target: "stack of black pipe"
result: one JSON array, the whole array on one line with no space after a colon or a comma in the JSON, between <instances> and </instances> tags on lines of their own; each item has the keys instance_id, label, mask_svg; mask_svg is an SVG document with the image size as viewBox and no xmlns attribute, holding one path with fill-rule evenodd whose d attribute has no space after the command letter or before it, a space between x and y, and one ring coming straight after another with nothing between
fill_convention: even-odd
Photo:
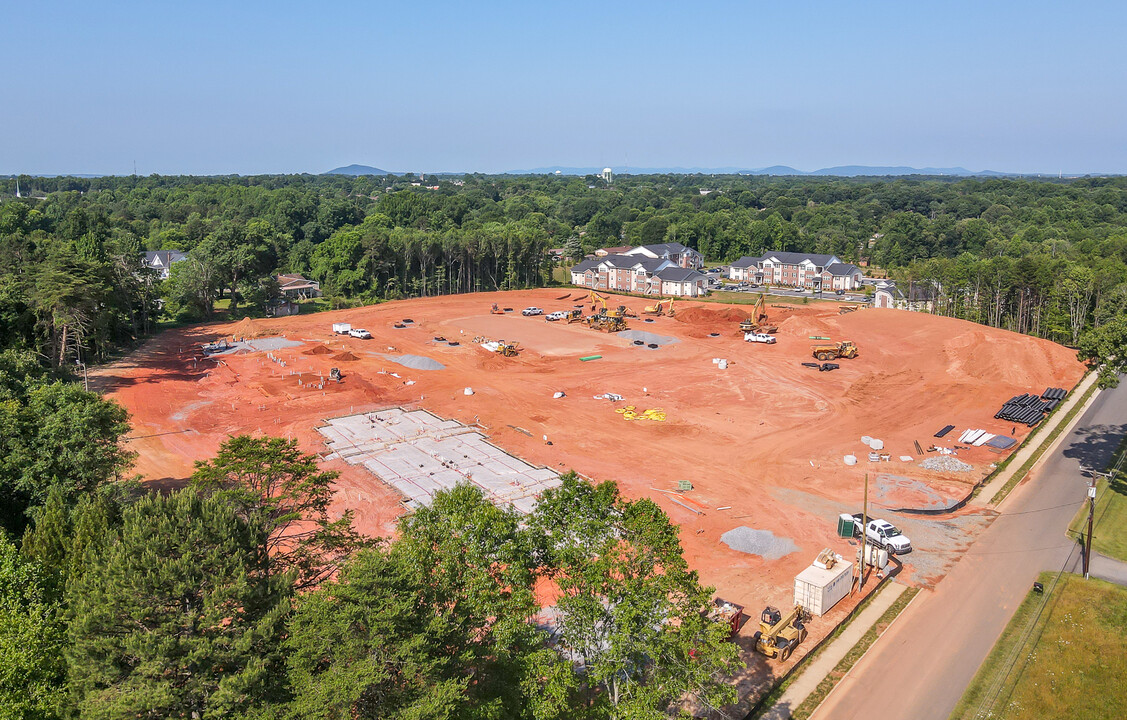
<instances>
[{"instance_id":1,"label":"stack of black pipe","mask_svg":"<svg viewBox=\"0 0 1127 720\"><path fill-rule=\"evenodd\" d=\"M1027 393L1013 397L1004 404L995 417L1001 419L1017 423L1023 423L1033 427L1042 420L1045 413L1051 410L1059 400L1043 400L1037 395Z\"/></svg>"},{"instance_id":2,"label":"stack of black pipe","mask_svg":"<svg viewBox=\"0 0 1127 720\"><path fill-rule=\"evenodd\" d=\"M1050 402L1047 411L1054 410L1067 395L1067 391L1062 388L1055 388L1049 387L1041 394L1041 400Z\"/></svg>"}]
</instances>

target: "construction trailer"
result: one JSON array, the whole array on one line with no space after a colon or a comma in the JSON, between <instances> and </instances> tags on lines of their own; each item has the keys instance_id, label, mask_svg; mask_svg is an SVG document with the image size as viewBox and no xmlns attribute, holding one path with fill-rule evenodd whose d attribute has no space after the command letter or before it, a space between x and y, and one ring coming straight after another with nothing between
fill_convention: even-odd
<instances>
[{"instance_id":1,"label":"construction trailer","mask_svg":"<svg viewBox=\"0 0 1127 720\"><path fill-rule=\"evenodd\" d=\"M847 596L852 586L853 578L853 563L837 560L827 568L813 564L805 569L795 577L794 594L795 605L800 605L815 615L822 616L842 599Z\"/></svg>"}]
</instances>

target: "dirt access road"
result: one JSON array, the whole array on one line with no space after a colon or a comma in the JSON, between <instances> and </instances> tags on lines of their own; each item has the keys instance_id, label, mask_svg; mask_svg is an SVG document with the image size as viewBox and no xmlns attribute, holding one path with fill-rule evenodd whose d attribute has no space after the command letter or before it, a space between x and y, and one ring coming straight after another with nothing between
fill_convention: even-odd
<instances>
[{"instance_id":1,"label":"dirt access road","mask_svg":"<svg viewBox=\"0 0 1127 720\"><path fill-rule=\"evenodd\" d=\"M1036 475L1022 485L1002 504L1001 513L933 592L921 594L826 700L813 717L819 720L872 720L946 720L1040 571L1080 570L1079 546L1064 535L1073 516L1086 498L1087 469L1103 470L1127 430L1127 386L1102 392Z\"/></svg>"}]
</instances>

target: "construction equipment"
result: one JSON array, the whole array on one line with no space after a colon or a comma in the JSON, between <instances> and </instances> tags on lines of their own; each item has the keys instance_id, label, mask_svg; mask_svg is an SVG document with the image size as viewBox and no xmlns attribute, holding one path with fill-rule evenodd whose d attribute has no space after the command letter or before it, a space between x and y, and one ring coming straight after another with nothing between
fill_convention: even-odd
<instances>
[{"instance_id":1,"label":"construction equipment","mask_svg":"<svg viewBox=\"0 0 1127 720\"><path fill-rule=\"evenodd\" d=\"M513 357L517 356L520 350L519 342L513 342L497 341L497 352L505 357Z\"/></svg>"},{"instance_id":2,"label":"construction equipment","mask_svg":"<svg viewBox=\"0 0 1127 720\"><path fill-rule=\"evenodd\" d=\"M741 332L745 334L750 333L764 333L769 334L778 332L778 326L767 324L768 317L765 306L765 297L763 293L760 293L754 306L753 305L752 316L740 322L739 327Z\"/></svg>"},{"instance_id":3,"label":"construction equipment","mask_svg":"<svg viewBox=\"0 0 1127 720\"><path fill-rule=\"evenodd\" d=\"M576 322L582 322L584 319L582 309L573 309L566 312L566 322L569 324Z\"/></svg>"},{"instance_id":4,"label":"construction equipment","mask_svg":"<svg viewBox=\"0 0 1127 720\"><path fill-rule=\"evenodd\" d=\"M777 608L767 606L762 612L759 630L755 632L752 639L757 652L784 662L788 659L795 649L807 636L808 632L804 623L809 620L809 613L800 605L796 605L785 617Z\"/></svg>"},{"instance_id":5,"label":"construction equipment","mask_svg":"<svg viewBox=\"0 0 1127 720\"><path fill-rule=\"evenodd\" d=\"M503 310L501 310L497 304L493 303L490 310L490 314L504 314Z\"/></svg>"},{"instance_id":6,"label":"construction equipment","mask_svg":"<svg viewBox=\"0 0 1127 720\"><path fill-rule=\"evenodd\" d=\"M860 309L860 306L854 305L849 305L847 306L843 306L839 308L839 315L842 315L850 313Z\"/></svg>"},{"instance_id":7,"label":"construction equipment","mask_svg":"<svg viewBox=\"0 0 1127 720\"><path fill-rule=\"evenodd\" d=\"M706 617L710 620L723 623L729 626L730 630L729 638L733 638L737 635L744 616L742 606L716 598L708 610Z\"/></svg>"},{"instance_id":8,"label":"construction equipment","mask_svg":"<svg viewBox=\"0 0 1127 720\"><path fill-rule=\"evenodd\" d=\"M592 312L597 311L596 303L601 304L602 310L606 311L607 306L605 297L600 295L593 290L590 290L589 296Z\"/></svg>"},{"instance_id":9,"label":"construction equipment","mask_svg":"<svg viewBox=\"0 0 1127 720\"><path fill-rule=\"evenodd\" d=\"M651 306L647 306L643 308L643 314L661 316L665 315L665 306L660 301Z\"/></svg>"},{"instance_id":10,"label":"construction equipment","mask_svg":"<svg viewBox=\"0 0 1127 720\"><path fill-rule=\"evenodd\" d=\"M667 309L666 314L670 317L674 317L675 315L674 302L675 304L675 298L671 298Z\"/></svg>"},{"instance_id":11,"label":"construction equipment","mask_svg":"<svg viewBox=\"0 0 1127 720\"><path fill-rule=\"evenodd\" d=\"M623 331L627 329L625 317L600 313L589 316L585 319L591 329L610 333Z\"/></svg>"},{"instance_id":12,"label":"construction equipment","mask_svg":"<svg viewBox=\"0 0 1127 720\"><path fill-rule=\"evenodd\" d=\"M340 382L342 377L341 372L339 368L334 367L330 369L330 380L334 380Z\"/></svg>"},{"instance_id":13,"label":"construction equipment","mask_svg":"<svg viewBox=\"0 0 1127 720\"><path fill-rule=\"evenodd\" d=\"M839 342L820 344L812 346L812 356L822 362L841 358L850 359L857 357L858 353L857 347L851 340L839 341Z\"/></svg>"}]
</instances>

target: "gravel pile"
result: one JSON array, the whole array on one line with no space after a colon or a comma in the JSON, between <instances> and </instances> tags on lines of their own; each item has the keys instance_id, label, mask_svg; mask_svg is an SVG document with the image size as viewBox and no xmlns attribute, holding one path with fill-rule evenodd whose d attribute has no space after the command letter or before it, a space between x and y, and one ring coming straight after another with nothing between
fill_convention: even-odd
<instances>
[{"instance_id":1,"label":"gravel pile","mask_svg":"<svg viewBox=\"0 0 1127 720\"><path fill-rule=\"evenodd\" d=\"M417 370L440 370L445 369L445 365L429 357L406 354L402 355L394 356L383 356L391 361L406 367Z\"/></svg>"},{"instance_id":2,"label":"gravel pile","mask_svg":"<svg viewBox=\"0 0 1127 720\"><path fill-rule=\"evenodd\" d=\"M734 550L760 556L768 560L778 559L796 551L799 549L790 538L777 538L771 531L753 529L746 526L741 526L724 533L720 540Z\"/></svg>"},{"instance_id":3,"label":"gravel pile","mask_svg":"<svg viewBox=\"0 0 1127 720\"><path fill-rule=\"evenodd\" d=\"M626 330L617 333L617 336L630 341L641 341L645 344L655 344L660 346L679 342L676 338L637 330Z\"/></svg>"},{"instance_id":4,"label":"gravel pile","mask_svg":"<svg viewBox=\"0 0 1127 720\"><path fill-rule=\"evenodd\" d=\"M280 337L267 337L247 341L243 343L251 349L259 351L272 351L301 346L302 342L287 339Z\"/></svg>"},{"instance_id":5,"label":"gravel pile","mask_svg":"<svg viewBox=\"0 0 1127 720\"><path fill-rule=\"evenodd\" d=\"M967 472L972 470L973 466L948 456L939 456L926 459L919 465L925 469L946 472Z\"/></svg>"}]
</instances>

